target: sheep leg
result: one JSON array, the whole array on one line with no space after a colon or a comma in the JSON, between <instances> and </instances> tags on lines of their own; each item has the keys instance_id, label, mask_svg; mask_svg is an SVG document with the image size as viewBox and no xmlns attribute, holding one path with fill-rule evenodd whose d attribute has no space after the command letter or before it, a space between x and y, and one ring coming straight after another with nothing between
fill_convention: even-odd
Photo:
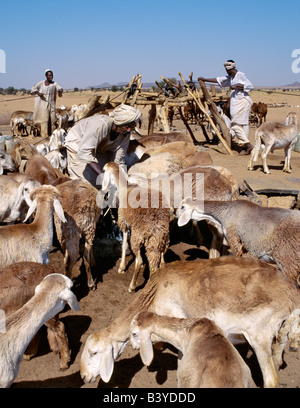
<instances>
[{"instance_id":1,"label":"sheep leg","mask_svg":"<svg viewBox=\"0 0 300 408\"><path fill-rule=\"evenodd\" d=\"M134 274L130 283L128 291L130 292L134 292L136 287L136 284L140 270L143 264L143 262L140 249L139 249L135 255L136 255L135 265Z\"/></svg>"},{"instance_id":2,"label":"sheep leg","mask_svg":"<svg viewBox=\"0 0 300 408\"><path fill-rule=\"evenodd\" d=\"M285 156L285 161L283 169L283 172L291 173L290 161L291 155L291 147L286 147L288 148L284 148Z\"/></svg>"},{"instance_id":3,"label":"sheep leg","mask_svg":"<svg viewBox=\"0 0 300 408\"><path fill-rule=\"evenodd\" d=\"M122 248L122 252L121 261L118 269L118 273L124 273L126 268L126 254L127 246L128 234L128 230L124 231L123 232Z\"/></svg>"},{"instance_id":4,"label":"sheep leg","mask_svg":"<svg viewBox=\"0 0 300 408\"><path fill-rule=\"evenodd\" d=\"M282 365L283 361L282 362L283 351L289 338L290 341L290 347L294 350L293 346L297 345L296 346L296 351L298 347L298 335L299 313L296 309L296 311L292 312L288 319L284 323L281 327L279 331L275 341L272 346L273 350L273 357L275 365L278 371L281 365Z\"/></svg>"},{"instance_id":5,"label":"sheep leg","mask_svg":"<svg viewBox=\"0 0 300 408\"><path fill-rule=\"evenodd\" d=\"M93 279L91 271L91 265L92 257L93 245L87 242L85 242L84 253L83 257L86 271L87 276L87 280L88 286L90 289L90 290L94 290L96 289L96 285L94 280Z\"/></svg>"},{"instance_id":6,"label":"sheep leg","mask_svg":"<svg viewBox=\"0 0 300 408\"><path fill-rule=\"evenodd\" d=\"M68 340L67 336L65 332L65 327L63 323L59 320L57 316L51 319L46 323L47 329L47 336L50 348L55 354L60 354L60 369L65 370L69 368L69 364L71 357L71 353L68 344Z\"/></svg>"},{"instance_id":7,"label":"sheep leg","mask_svg":"<svg viewBox=\"0 0 300 408\"><path fill-rule=\"evenodd\" d=\"M39 330L33 338L27 348L23 356L23 359L29 361L32 357L36 355L41 337L42 333L42 330Z\"/></svg>"},{"instance_id":8,"label":"sheep leg","mask_svg":"<svg viewBox=\"0 0 300 408\"><path fill-rule=\"evenodd\" d=\"M212 234L212 238L211 247L209 250L209 259L217 258L220 257L220 239L218 229L214 226L210 224L208 224L209 230L210 230Z\"/></svg>"},{"instance_id":9,"label":"sheep leg","mask_svg":"<svg viewBox=\"0 0 300 408\"><path fill-rule=\"evenodd\" d=\"M263 163L263 167L264 173L269 174L271 173L267 165L266 159L269 152L271 148L271 146L265 146L265 149L262 151L261 155Z\"/></svg>"},{"instance_id":10,"label":"sheep leg","mask_svg":"<svg viewBox=\"0 0 300 408\"><path fill-rule=\"evenodd\" d=\"M251 336L251 340L248 340L248 337L245 333L245 336L250 344L254 350L262 372L264 383L264 388L276 388L278 384L279 379L274 360L271 347L272 339L268 339L267 333L264 338L255 336Z\"/></svg>"}]
</instances>

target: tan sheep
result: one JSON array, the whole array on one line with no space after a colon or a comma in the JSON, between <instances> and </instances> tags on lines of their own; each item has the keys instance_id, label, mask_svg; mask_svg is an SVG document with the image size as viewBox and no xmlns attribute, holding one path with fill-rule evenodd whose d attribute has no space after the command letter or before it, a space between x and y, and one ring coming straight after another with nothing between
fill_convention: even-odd
<instances>
[{"instance_id":1,"label":"tan sheep","mask_svg":"<svg viewBox=\"0 0 300 408\"><path fill-rule=\"evenodd\" d=\"M121 354L128 343L131 321L138 312L147 311L176 318L207 318L214 321L223 331L228 339L233 341L233 336L242 334L253 348L262 371L265 387L276 387L278 383L278 370L282 362L282 353L289 337L294 336L299 320L300 297L299 291L290 280L275 267L257 259L223 256L215 259L190 261L178 261L162 265L150 278L145 288L137 293L133 301L108 327L90 335L86 341L80 363L81 376L85 382L94 382L99 374L105 383L110 380L114 367L114 362Z\"/></svg>"},{"instance_id":2,"label":"tan sheep","mask_svg":"<svg viewBox=\"0 0 300 408\"><path fill-rule=\"evenodd\" d=\"M144 364L149 366L154 358L152 343L162 342L166 342L177 348L179 352L177 375L178 387L183 388L252 388L254 384L251 376L251 372L241 356L233 345L225 336L224 332L212 321L206 318L199 319L193 318L178 318L158 315L150 312L141 312L133 318L130 328L130 340L134 349L140 349L141 358Z\"/></svg>"}]
</instances>

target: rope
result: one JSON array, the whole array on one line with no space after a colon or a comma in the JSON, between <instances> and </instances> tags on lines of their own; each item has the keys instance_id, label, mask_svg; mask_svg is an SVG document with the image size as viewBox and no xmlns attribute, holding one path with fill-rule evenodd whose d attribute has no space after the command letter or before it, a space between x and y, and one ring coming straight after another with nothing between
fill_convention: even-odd
<instances>
[{"instance_id":1,"label":"rope","mask_svg":"<svg viewBox=\"0 0 300 408\"><path fill-rule=\"evenodd\" d=\"M35 97L35 95L31 95L29 96L17 98L6 100L1 100L0 103L5 102L9 102L13 101L18 100L26 99Z\"/></svg>"}]
</instances>

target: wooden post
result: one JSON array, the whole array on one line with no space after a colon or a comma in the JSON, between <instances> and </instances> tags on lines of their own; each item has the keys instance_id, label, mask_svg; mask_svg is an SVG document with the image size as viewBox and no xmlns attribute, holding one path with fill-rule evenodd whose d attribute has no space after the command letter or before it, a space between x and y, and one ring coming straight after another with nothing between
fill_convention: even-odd
<instances>
[{"instance_id":1,"label":"wooden post","mask_svg":"<svg viewBox=\"0 0 300 408\"><path fill-rule=\"evenodd\" d=\"M199 144L199 143L196 139L186 119L184 116L183 111L182 113L182 108L183 107L179 106L177 108L179 112L180 116L186 127L192 139L194 144Z\"/></svg>"},{"instance_id":2,"label":"wooden post","mask_svg":"<svg viewBox=\"0 0 300 408\"><path fill-rule=\"evenodd\" d=\"M186 84L184 79L181 73L179 71L179 74L183 82L183 83L191 97L194 99L200 109L206 116L214 130L217 136L221 142L224 146L227 151L230 155L234 155L233 154L226 142L221 135L215 124L208 113L206 111L200 99L200 97L196 98L196 96L194 95Z\"/></svg>"},{"instance_id":3,"label":"wooden post","mask_svg":"<svg viewBox=\"0 0 300 408\"><path fill-rule=\"evenodd\" d=\"M199 83L205 99L207 104L214 119L217 124L218 124L220 128L224 138L229 147L231 147L231 136L229 131L222 117L218 111L217 107L213 100L212 100L206 87L204 82L200 80L199 79Z\"/></svg>"},{"instance_id":4,"label":"wooden post","mask_svg":"<svg viewBox=\"0 0 300 408\"><path fill-rule=\"evenodd\" d=\"M150 135L154 133L154 126L156 115L156 105L154 104L152 104L148 114L148 135Z\"/></svg>"},{"instance_id":5,"label":"wooden post","mask_svg":"<svg viewBox=\"0 0 300 408\"><path fill-rule=\"evenodd\" d=\"M135 103L138 95L140 91L142 86L141 81L142 76L139 73L137 76L136 82L135 80L137 87L132 97L132 99L130 103L130 104L132 107Z\"/></svg>"}]
</instances>

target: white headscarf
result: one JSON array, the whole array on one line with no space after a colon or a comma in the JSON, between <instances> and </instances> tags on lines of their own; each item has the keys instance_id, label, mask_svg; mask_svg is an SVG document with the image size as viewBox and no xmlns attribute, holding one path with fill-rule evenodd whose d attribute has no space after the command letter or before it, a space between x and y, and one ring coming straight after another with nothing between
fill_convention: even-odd
<instances>
[{"instance_id":1,"label":"white headscarf","mask_svg":"<svg viewBox=\"0 0 300 408\"><path fill-rule=\"evenodd\" d=\"M224 64L224 66L226 70L236 69L236 63L234 62L226 61Z\"/></svg>"},{"instance_id":2,"label":"white headscarf","mask_svg":"<svg viewBox=\"0 0 300 408\"><path fill-rule=\"evenodd\" d=\"M121 104L110 113L109 115L114 121L115 125L120 126L126 125L127 124L131 122L136 122L140 119L142 114L140 110L132 106L124 104Z\"/></svg>"}]
</instances>

